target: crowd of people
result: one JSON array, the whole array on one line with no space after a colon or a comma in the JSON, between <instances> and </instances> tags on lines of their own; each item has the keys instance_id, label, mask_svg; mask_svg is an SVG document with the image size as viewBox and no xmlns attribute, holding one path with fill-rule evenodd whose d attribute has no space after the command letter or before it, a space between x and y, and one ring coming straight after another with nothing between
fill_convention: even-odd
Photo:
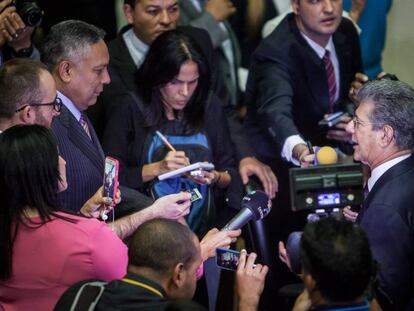
<instances>
[{"instance_id":1,"label":"crowd of people","mask_svg":"<svg viewBox=\"0 0 414 311\"><path fill-rule=\"evenodd\" d=\"M65 17L48 25L48 6L44 7L45 30L38 41L34 36L39 25L29 25L19 5L9 0L0 0L0 190L4 200L0 215L0 310L71 310L84 300L78 297L82 291L98 289L95 310L214 310L222 308L218 301L224 280L215 262L216 248L229 248L241 241L241 230L219 230L238 212L246 185L255 178L273 203L273 210L265 220L267 238L274 249L272 261L263 264L261 254L247 243L247 251L242 249L234 277L235 306L240 310L282 309L276 290L298 278L290 270L289 254L281 242L291 231L303 230L300 242L301 289L288 306L294 310L414 310L414 231L412 206L414 165L411 153L414 146L414 88L394 77L385 76L379 63L383 42L368 53L367 36L360 36L356 22L367 29L369 1L314 0L268 1L251 1L207 0L124 0L123 8L128 25L108 38L104 30L76 15ZM316 146L333 146L343 158L353 158L364 167L366 196L359 212L345 206L339 218L330 217L307 225L304 220L305 213L291 212L288 171L292 166L310 166L315 156L309 142ZM105 197L103 184L106 155L119 162L119 187L114 197ZM213 163L214 169L164 179L159 176L198 162ZM338 111L346 112L334 127L321 127L317 123L327 115ZM278 12L281 16L271 33L263 39L259 38L261 26ZM243 86L240 71L242 63L249 68L247 80ZM246 28L236 34L231 27L240 23ZM291 10L284 15L279 10L290 4ZM391 4L384 0L383 18ZM343 17L343 5L350 10L349 17ZM201 195L195 200L190 193L194 189ZM375 57L375 62L368 62L368 54Z\"/></svg>"}]
</instances>

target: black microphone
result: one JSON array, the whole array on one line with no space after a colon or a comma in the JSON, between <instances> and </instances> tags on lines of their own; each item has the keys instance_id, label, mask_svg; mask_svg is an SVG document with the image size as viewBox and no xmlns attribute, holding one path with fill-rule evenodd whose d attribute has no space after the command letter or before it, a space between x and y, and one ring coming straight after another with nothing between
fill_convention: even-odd
<instances>
[{"instance_id":1,"label":"black microphone","mask_svg":"<svg viewBox=\"0 0 414 311\"><path fill-rule=\"evenodd\" d=\"M269 214L271 208L268 204L269 198L265 192L259 190L255 190L243 197L241 204L241 209L238 214L229 221L221 230L235 230L239 229L252 219L256 221L263 218Z\"/></svg>"},{"instance_id":2,"label":"black microphone","mask_svg":"<svg viewBox=\"0 0 414 311\"><path fill-rule=\"evenodd\" d=\"M303 231L295 231L290 234L287 241L286 246L286 250L290 261L292 272L299 274L301 273L301 269L300 250L300 244Z\"/></svg>"}]
</instances>

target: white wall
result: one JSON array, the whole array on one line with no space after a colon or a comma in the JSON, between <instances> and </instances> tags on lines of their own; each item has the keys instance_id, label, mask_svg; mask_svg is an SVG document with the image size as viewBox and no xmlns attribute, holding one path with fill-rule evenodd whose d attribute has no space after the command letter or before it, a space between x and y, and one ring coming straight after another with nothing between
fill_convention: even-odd
<instances>
[{"instance_id":1,"label":"white wall","mask_svg":"<svg viewBox=\"0 0 414 311\"><path fill-rule=\"evenodd\" d=\"M394 0L391 10L388 16L387 34L387 38L385 50L383 54L383 67L385 71L396 74L399 78L399 79L408 83L414 87L414 0ZM375 0L367 0L370 1L377 1Z\"/></svg>"}]
</instances>

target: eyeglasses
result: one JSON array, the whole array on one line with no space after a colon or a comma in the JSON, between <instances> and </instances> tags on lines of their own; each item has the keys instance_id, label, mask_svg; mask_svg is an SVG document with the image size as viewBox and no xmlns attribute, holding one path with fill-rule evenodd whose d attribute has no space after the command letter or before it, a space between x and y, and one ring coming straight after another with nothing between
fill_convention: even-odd
<instances>
[{"instance_id":1,"label":"eyeglasses","mask_svg":"<svg viewBox=\"0 0 414 311\"><path fill-rule=\"evenodd\" d=\"M60 112L62 107L62 101L60 98L56 97L53 102L47 103L38 103L28 104L23 106L16 110L15 111L16 113L21 111L27 107L27 106L31 106L35 107L38 106L53 106L53 108L56 112Z\"/></svg>"},{"instance_id":2,"label":"eyeglasses","mask_svg":"<svg viewBox=\"0 0 414 311\"><path fill-rule=\"evenodd\" d=\"M371 125L377 125L381 123L376 122L362 121L356 116L355 115L352 119L353 124L354 128L358 128L358 125L365 126L370 124Z\"/></svg>"}]
</instances>

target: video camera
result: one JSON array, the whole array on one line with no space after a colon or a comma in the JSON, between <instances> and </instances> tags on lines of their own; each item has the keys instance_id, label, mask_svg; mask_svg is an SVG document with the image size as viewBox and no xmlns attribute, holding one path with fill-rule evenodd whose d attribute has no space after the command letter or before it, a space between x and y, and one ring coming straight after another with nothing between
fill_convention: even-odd
<instances>
[{"instance_id":1,"label":"video camera","mask_svg":"<svg viewBox=\"0 0 414 311\"><path fill-rule=\"evenodd\" d=\"M314 211L321 210L328 211L337 208L348 206L353 206L362 204L364 199L363 190L363 176L361 164L346 164L323 165L306 168L291 168L289 172L290 186L290 192L293 211L306 210Z\"/></svg>"}]
</instances>

